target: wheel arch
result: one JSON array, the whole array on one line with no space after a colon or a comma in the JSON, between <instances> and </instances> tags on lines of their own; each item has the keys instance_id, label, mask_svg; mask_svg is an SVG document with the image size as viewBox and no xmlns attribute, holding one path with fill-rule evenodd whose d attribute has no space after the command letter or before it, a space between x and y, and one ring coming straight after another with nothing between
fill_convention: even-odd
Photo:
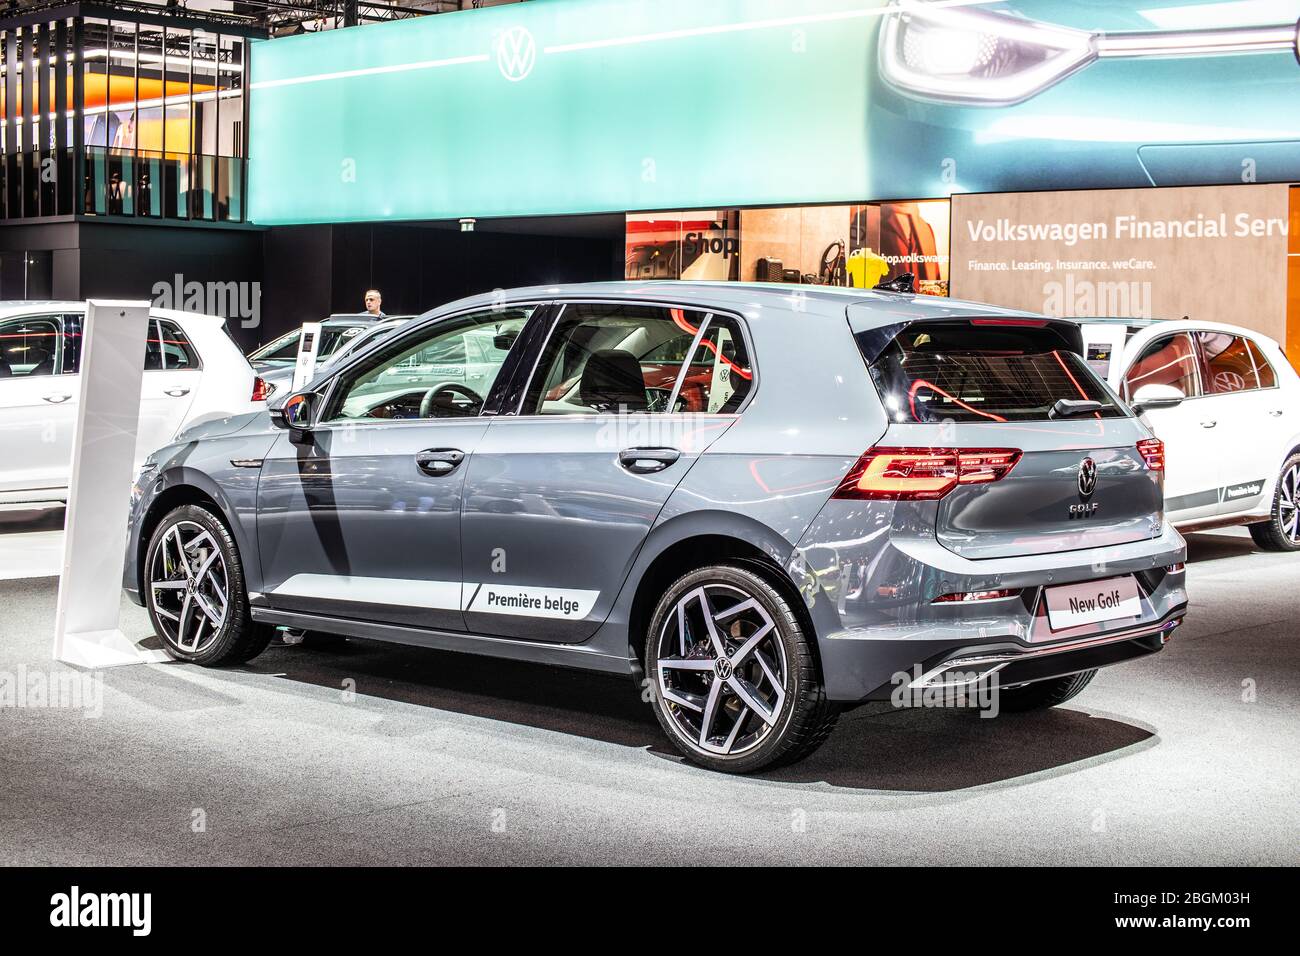
<instances>
[{"instance_id":1,"label":"wheel arch","mask_svg":"<svg viewBox=\"0 0 1300 956\"><path fill-rule=\"evenodd\" d=\"M820 655L817 651L817 627L796 583L784 566L794 551L794 545L774 530L747 516L724 512L693 512L669 520L654 529L644 545L619 601L625 622L629 657L637 667L639 679L644 667L644 637L656 604L672 581L691 571L714 564L738 565L760 575L787 598L808 635L816 655L819 678L821 673Z\"/></svg>"},{"instance_id":2,"label":"wheel arch","mask_svg":"<svg viewBox=\"0 0 1300 956\"><path fill-rule=\"evenodd\" d=\"M239 522L231 518L231 505L224 491L204 473L183 467L168 472L160 477L161 490L156 491L141 519L136 552L136 583L142 595L146 593L144 586L149 544L158 525L169 512L188 504L200 505L209 509L225 525L237 542L247 578L250 567L257 568L257 555L251 541L247 539Z\"/></svg>"}]
</instances>

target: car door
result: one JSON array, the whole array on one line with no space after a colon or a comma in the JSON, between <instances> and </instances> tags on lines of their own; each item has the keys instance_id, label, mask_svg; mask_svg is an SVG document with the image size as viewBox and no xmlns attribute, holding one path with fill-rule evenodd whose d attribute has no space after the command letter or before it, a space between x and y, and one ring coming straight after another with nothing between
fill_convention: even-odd
<instances>
[{"instance_id":1,"label":"car door","mask_svg":"<svg viewBox=\"0 0 1300 956\"><path fill-rule=\"evenodd\" d=\"M497 343L496 372L505 364L518 334L538 306L527 305L454 315L393 337L346 366L329 382L309 444L294 444L287 432L279 436L260 467L257 528L265 601L274 608L426 629L462 631L460 532L462 491L469 462L489 425L484 402L491 399L496 377L485 375L480 393L451 378L444 363L427 362L429 356L447 357L468 332L490 329Z\"/></svg>"},{"instance_id":2,"label":"car door","mask_svg":"<svg viewBox=\"0 0 1300 956\"><path fill-rule=\"evenodd\" d=\"M1267 410L1273 397L1262 393L1256 361L1246 338L1230 332L1200 329L1194 335L1200 356L1205 395L1202 401L1207 410L1201 417L1201 423L1213 436L1211 443L1220 463L1218 516L1228 516L1259 509L1264 491L1277 464L1271 449L1272 421Z\"/></svg>"},{"instance_id":3,"label":"car door","mask_svg":"<svg viewBox=\"0 0 1300 956\"><path fill-rule=\"evenodd\" d=\"M1141 417L1164 443L1166 454L1165 485L1165 508L1170 521L1179 524L1213 516L1218 511L1221 463L1215 442L1217 437L1212 412L1204 404L1198 355L1192 335L1186 331L1158 336L1139 346L1123 377L1123 394L1130 402L1144 385L1172 386L1182 391L1186 398L1180 405L1170 408L1153 408L1142 413Z\"/></svg>"},{"instance_id":4,"label":"car door","mask_svg":"<svg viewBox=\"0 0 1300 956\"><path fill-rule=\"evenodd\" d=\"M39 312L0 320L0 446L6 451L0 464L0 493L12 498L28 492L62 494L68 483L78 390L75 359L79 339L66 325L68 315Z\"/></svg>"},{"instance_id":5,"label":"car door","mask_svg":"<svg viewBox=\"0 0 1300 956\"><path fill-rule=\"evenodd\" d=\"M754 380L740 319L648 303L571 302L564 305L525 385L518 409L506 409L494 419L469 465L462 526L466 626L474 633L566 643L587 640L606 617L658 513L699 455L731 425Z\"/></svg>"},{"instance_id":6,"label":"car door","mask_svg":"<svg viewBox=\"0 0 1300 956\"><path fill-rule=\"evenodd\" d=\"M172 440L185 419L194 399L202 372L200 357L180 325L169 319L150 319L146 349L145 371L142 380L141 414L137 439L137 461L141 461L149 454Z\"/></svg>"}]
</instances>

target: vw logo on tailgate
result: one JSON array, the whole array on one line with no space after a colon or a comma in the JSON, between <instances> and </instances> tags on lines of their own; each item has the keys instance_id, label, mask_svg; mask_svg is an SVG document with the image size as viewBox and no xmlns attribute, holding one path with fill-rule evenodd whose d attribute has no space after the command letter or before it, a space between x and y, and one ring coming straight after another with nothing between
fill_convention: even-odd
<instances>
[{"instance_id":1,"label":"vw logo on tailgate","mask_svg":"<svg viewBox=\"0 0 1300 956\"><path fill-rule=\"evenodd\" d=\"M1097 471L1095 462L1090 456L1082 460L1079 467L1077 482L1080 495L1085 498L1090 497L1095 490L1097 481Z\"/></svg>"}]
</instances>

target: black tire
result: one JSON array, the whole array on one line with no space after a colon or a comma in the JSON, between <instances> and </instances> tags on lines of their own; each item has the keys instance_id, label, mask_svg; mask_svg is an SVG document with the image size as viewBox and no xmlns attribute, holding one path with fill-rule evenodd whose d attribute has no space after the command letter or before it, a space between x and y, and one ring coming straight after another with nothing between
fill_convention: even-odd
<instances>
[{"instance_id":1,"label":"black tire","mask_svg":"<svg viewBox=\"0 0 1300 956\"><path fill-rule=\"evenodd\" d=\"M1300 496L1300 454L1293 454L1284 464L1279 475L1269 520L1249 525L1248 529L1257 546L1264 550L1280 552L1292 552L1300 550L1300 532L1293 537L1292 528L1298 527L1296 507Z\"/></svg>"},{"instance_id":2,"label":"black tire","mask_svg":"<svg viewBox=\"0 0 1300 956\"><path fill-rule=\"evenodd\" d=\"M840 708L826 698L810 636L805 631L786 597L762 576L743 567L719 565L692 571L675 581L657 603L645 639L645 666L651 689L651 705L667 737L685 758L703 767L729 773L749 773L792 763L809 755L826 740L836 723ZM670 679L697 680L709 689L702 694L707 698L715 680L723 682L718 692L719 714L738 713L733 722L754 730L738 735L735 753L711 753L687 736L690 710L664 698L660 691L660 642L669 641L680 650L679 638L666 632L676 632L676 605L687 596L705 586L727 593L738 592L735 608L751 597L761 608L746 613L765 613L772 623L772 638L755 647L730 675L740 681L757 674L760 666L783 678L784 697L779 699L770 722L742 702L729 677L718 678L716 670L685 672L665 667ZM732 630L722 636L728 645L742 645L747 637L737 636L742 621L733 618ZM710 640L693 641L691 653L709 654ZM779 648L770 666L763 644L775 651L779 640ZM756 738L753 744L741 746L751 736ZM772 681L757 678L773 689ZM753 681L742 686L756 689ZM763 703L772 703L775 692ZM762 665L755 659L763 652ZM726 649L738 652L739 646ZM666 655L683 659L680 654Z\"/></svg>"},{"instance_id":3,"label":"black tire","mask_svg":"<svg viewBox=\"0 0 1300 956\"><path fill-rule=\"evenodd\" d=\"M167 654L175 659L210 667L243 663L254 658L266 648L274 633L273 626L255 623L251 617L243 569L236 543L222 519L208 508L198 505L185 505L171 511L160 521L151 536L144 567L144 593L151 620ZM176 630L180 620L169 620L168 614L191 621L184 611L184 598L198 589L202 597L204 585L195 586L190 570L180 570L178 558L172 561L174 574L163 570L187 532L191 540L204 539L195 548L196 570L210 557L214 567L219 561L223 579L218 586L206 585L208 606L217 606L216 596L224 593L226 599L219 627L206 616L202 623L210 629L206 637L200 628L198 636L191 642L184 631ZM152 581L175 578L175 586L188 581L185 587L153 588ZM192 598L189 614L194 616L198 599ZM170 555L159 555L164 546L170 550Z\"/></svg>"},{"instance_id":4,"label":"black tire","mask_svg":"<svg viewBox=\"0 0 1300 956\"><path fill-rule=\"evenodd\" d=\"M1063 703L1074 697L1086 687L1097 673L1096 669L1065 676L1036 682L1018 687L998 689L998 705L1001 712L1024 712L1050 708Z\"/></svg>"}]
</instances>

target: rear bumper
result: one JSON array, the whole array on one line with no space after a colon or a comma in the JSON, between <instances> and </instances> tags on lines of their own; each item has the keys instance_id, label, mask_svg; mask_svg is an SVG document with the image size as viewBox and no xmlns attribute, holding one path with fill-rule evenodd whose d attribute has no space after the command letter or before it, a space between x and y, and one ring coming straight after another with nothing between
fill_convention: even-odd
<instances>
[{"instance_id":1,"label":"rear bumper","mask_svg":"<svg viewBox=\"0 0 1300 956\"><path fill-rule=\"evenodd\" d=\"M981 645L945 653L923 665L919 674L906 684L910 689L961 688L987 681L995 675L1000 686L1011 686L1064 676L1127 661L1159 651L1182 621L1187 607L1183 604L1159 621L1137 626L1125 631L1051 645L1031 647L1015 644L996 647ZM872 699L889 695L898 682L891 681L887 688L881 687L867 696Z\"/></svg>"},{"instance_id":2,"label":"rear bumper","mask_svg":"<svg viewBox=\"0 0 1300 956\"><path fill-rule=\"evenodd\" d=\"M828 529L844 530L846 514L828 518L825 510L801 545L794 561L803 563L804 593L817 635L824 685L830 699L847 702L889 699L892 690L940 669L997 672L1000 686L1029 682L1108 665L1156 651L1186 612L1185 570L1169 570L1186 560L1186 542L1167 522L1157 537L1140 542L1046 555L974 560L955 555L932 538L863 534L831 541ZM1138 581L1141 613L1135 617L1053 631L1045 611L1045 590L1058 585L1105 579L1130 574ZM1012 590L1016 596L987 602L934 604L940 594L982 590ZM850 523L857 524L864 516L859 510ZM888 529L888 516L880 515L880 523Z\"/></svg>"}]
</instances>

